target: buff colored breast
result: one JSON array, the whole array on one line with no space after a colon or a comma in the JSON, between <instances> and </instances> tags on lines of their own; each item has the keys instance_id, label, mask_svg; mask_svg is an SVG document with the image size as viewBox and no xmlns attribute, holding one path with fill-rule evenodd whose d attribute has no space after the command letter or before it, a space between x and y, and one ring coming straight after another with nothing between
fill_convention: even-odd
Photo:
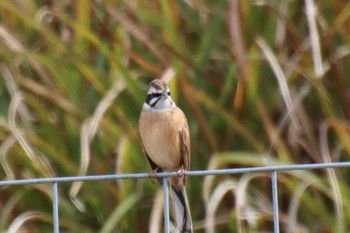
<instances>
[{"instance_id":1,"label":"buff colored breast","mask_svg":"<svg viewBox=\"0 0 350 233\"><path fill-rule=\"evenodd\" d=\"M177 107L176 107L168 111L142 111L140 118L139 127L140 134L142 139L144 148L151 160L165 171L175 171L179 170L182 164L181 152L180 147L179 132L185 128L188 128L186 119L183 112Z\"/></svg>"}]
</instances>

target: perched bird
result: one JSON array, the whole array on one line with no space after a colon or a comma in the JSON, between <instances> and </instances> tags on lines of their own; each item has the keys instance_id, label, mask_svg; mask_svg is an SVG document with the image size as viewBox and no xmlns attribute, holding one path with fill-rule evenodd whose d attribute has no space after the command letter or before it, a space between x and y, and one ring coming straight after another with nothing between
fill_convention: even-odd
<instances>
[{"instance_id":1,"label":"perched bird","mask_svg":"<svg viewBox=\"0 0 350 233\"><path fill-rule=\"evenodd\" d=\"M143 106L139 121L139 130L144 150L148 161L152 169L151 173L164 171L168 172L173 171L185 171L189 169L190 163L190 138L187 120L183 112L172 100L170 94L170 90L165 81L159 79L155 79L150 83L149 88L145 102ZM174 214L175 224L180 233L193 232L192 227L192 221L186 194L185 187L186 175L179 177L170 177L169 182L171 186L172 199L172 203Z\"/></svg>"}]
</instances>

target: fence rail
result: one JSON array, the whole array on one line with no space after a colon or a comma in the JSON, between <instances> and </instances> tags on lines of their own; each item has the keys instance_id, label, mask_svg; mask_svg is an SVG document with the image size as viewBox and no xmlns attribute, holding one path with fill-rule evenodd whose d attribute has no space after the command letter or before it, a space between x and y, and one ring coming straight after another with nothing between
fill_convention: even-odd
<instances>
[{"instance_id":1,"label":"fence rail","mask_svg":"<svg viewBox=\"0 0 350 233\"><path fill-rule=\"evenodd\" d=\"M274 232L279 233L279 219L278 196L278 188L277 179L279 171L305 170L350 167L350 162L336 162L332 163L299 164L268 166L257 167L237 168L228 169L208 170L187 171L186 176L204 176L213 175L236 174L266 172L271 172L273 212ZM58 188L58 184L64 182L87 181L109 180L126 179L134 179L149 178L149 173L132 173L128 174L95 175L83 176L57 177L10 180L4 180L0 181L0 186L26 185L52 183L53 227L54 233L59 233ZM154 177L163 178L164 208L164 225L165 233L168 233L170 228L169 212L168 185L167 177L184 175L177 172L163 172L161 173L154 174Z\"/></svg>"}]
</instances>

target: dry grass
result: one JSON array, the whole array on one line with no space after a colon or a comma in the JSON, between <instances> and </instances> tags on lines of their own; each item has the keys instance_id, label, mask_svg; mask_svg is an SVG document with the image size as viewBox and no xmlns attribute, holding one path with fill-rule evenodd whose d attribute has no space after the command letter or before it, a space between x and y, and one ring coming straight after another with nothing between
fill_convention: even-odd
<instances>
[{"instance_id":1,"label":"dry grass","mask_svg":"<svg viewBox=\"0 0 350 233\"><path fill-rule=\"evenodd\" d=\"M280 0L276 1L202 1L198 0L176 1L50 1L28 0L24 1L0 1L0 178L6 179L134 172L143 172L149 170L141 149L137 129L137 123L147 83L171 68L175 73L170 85L174 98L187 115L190 125L192 145L192 169L210 169L246 166L261 166L273 164L348 161L350 152L350 134L348 121L350 117L349 74L350 3L338 0L329 2ZM161 220L161 195L157 194L158 186L147 180L124 180L116 182L83 183L63 184L59 186L61 230L67 232L143 232L147 229L162 229L154 225ZM268 173L253 175L209 177L191 177L187 185L196 232L272 232L270 180ZM279 184L282 232L349 232L350 225L349 171L328 169L323 171L291 171L279 173ZM18 187L3 187L0 191L0 231L46 232L52 229L50 186L44 185Z\"/></svg>"}]
</instances>

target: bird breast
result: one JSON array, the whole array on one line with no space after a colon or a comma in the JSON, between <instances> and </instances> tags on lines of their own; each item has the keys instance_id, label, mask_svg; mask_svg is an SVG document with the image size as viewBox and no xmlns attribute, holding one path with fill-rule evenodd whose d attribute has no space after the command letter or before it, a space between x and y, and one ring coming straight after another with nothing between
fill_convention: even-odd
<instances>
[{"instance_id":1,"label":"bird breast","mask_svg":"<svg viewBox=\"0 0 350 233\"><path fill-rule=\"evenodd\" d=\"M139 125L140 135L142 139L143 145L146 152L150 158L154 163L165 171L178 171L183 163L181 155L179 134L187 125L187 121L182 111L177 106L167 111L142 111L141 113Z\"/></svg>"}]
</instances>

